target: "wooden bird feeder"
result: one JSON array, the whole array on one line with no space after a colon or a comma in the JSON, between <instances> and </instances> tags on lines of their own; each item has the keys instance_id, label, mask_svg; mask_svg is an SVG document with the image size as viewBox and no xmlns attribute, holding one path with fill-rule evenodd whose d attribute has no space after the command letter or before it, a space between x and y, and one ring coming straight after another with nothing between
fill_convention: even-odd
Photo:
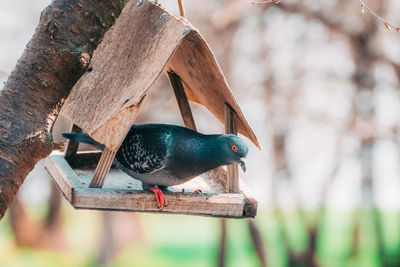
<instances>
[{"instance_id":1,"label":"wooden bird feeder","mask_svg":"<svg viewBox=\"0 0 400 267\"><path fill-rule=\"evenodd\" d=\"M260 149L257 139L243 115L208 45L196 29L183 18L171 15L153 2L131 0L126 5L113 26L106 32L102 41L94 53L87 71L77 82L63 105L60 114L72 121L74 131L84 130L94 139L106 147L103 153L77 153L77 143L69 140L64 155L54 153L45 160L45 167L66 198L75 208L183 214L234 218L255 217L257 209L257 201L249 195L245 185L239 178L237 164L227 167L227 172L222 168L213 170L182 185L169 187L166 193L168 204L162 211L158 209L153 193L142 191L141 183L115 168L110 169L114 158L130 127L133 123L147 92L162 72L168 75L173 89L186 127L196 130L188 100L204 105L218 120L225 124L226 133L240 133L249 138ZM98 163L94 171L87 168L87 163L93 162L97 157ZM196 188L201 188L202 194L193 193Z\"/></svg>"}]
</instances>

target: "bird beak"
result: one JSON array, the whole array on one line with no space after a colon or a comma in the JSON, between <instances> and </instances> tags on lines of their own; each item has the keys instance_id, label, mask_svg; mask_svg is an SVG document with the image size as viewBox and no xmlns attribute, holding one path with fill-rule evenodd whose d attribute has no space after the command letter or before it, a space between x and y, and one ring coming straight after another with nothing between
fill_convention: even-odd
<instances>
[{"instance_id":1,"label":"bird beak","mask_svg":"<svg viewBox=\"0 0 400 267\"><path fill-rule=\"evenodd\" d=\"M240 158L240 165L243 171L246 172L246 162L245 158Z\"/></svg>"}]
</instances>

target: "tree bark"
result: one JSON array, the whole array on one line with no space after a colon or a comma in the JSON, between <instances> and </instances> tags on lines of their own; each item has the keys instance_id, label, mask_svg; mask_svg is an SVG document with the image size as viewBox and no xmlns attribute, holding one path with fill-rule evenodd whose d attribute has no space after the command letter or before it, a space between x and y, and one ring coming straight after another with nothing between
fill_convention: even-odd
<instances>
[{"instance_id":1,"label":"tree bark","mask_svg":"<svg viewBox=\"0 0 400 267\"><path fill-rule=\"evenodd\" d=\"M42 12L39 24L33 36L0 93L0 220L4 214L26 176L38 161L48 155L53 149L51 129L63 101L68 95L73 86L86 69L92 54L105 32L119 15L125 3L125 0L111 0L107 1L93 0L55 0Z\"/></svg>"}]
</instances>

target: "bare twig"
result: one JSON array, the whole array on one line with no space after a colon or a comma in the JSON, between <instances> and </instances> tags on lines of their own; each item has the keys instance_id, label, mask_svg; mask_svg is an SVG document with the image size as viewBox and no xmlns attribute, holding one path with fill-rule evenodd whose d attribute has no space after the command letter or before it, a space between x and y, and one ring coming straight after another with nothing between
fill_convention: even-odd
<instances>
[{"instance_id":1,"label":"bare twig","mask_svg":"<svg viewBox=\"0 0 400 267\"><path fill-rule=\"evenodd\" d=\"M359 1L361 5L361 14L365 14L365 11L369 12L372 15L382 22L388 31L390 31L393 27L400 35L400 27L394 25L383 18L373 11L363 0L359 0ZM280 0L268 0L264 1L252 2L252 4L273 4L271 3L279 4L280 2Z\"/></svg>"},{"instance_id":2,"label":"bare twig","mask_svg":"<svg viewBox=\"0 0 400 267\"><path fill-rule=\"evenodd\" d=\"M380 16L377 14L370 8L367 5L363 0L359 0L361 5L361 13L364 14L366 9L371 15L372 15L382 22L385 26L388 31L390 31L392 27L393 28L399 33L400 33L400 27L398 27L388 22Z\"/></svg>"},{"instance_id":3,"label":"bare twig","mask_svg":"<svg viewBox=\"0 0 400 267\"><path fill-rule=\"evenodd\" d=\"M281 1L279 0L265 0L267 1L262 1L252 2L252 4L270 4L272 3L277 4Z\"/></svg>"}]
</instances>

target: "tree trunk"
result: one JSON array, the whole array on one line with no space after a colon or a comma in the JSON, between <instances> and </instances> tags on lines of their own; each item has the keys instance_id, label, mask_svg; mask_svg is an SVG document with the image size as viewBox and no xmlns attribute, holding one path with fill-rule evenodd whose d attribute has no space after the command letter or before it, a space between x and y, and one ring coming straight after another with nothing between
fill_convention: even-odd
<instances>
[{"instance_id":1,"label":"tree trunk","mask_svg":"<svg viewBox=\"0 0 400 267\"><path fill-rule=\"evenodd\" d=\"M52 150L52 142L51 129L60 108L71 89L87 67L91 56L106 30L111 26L120 13L125 2L124 0L111 0L107 1L93 0L55 0L42 12L39 24L32 38L0 93L0 220L4 214L26 176L38 161L48 155Z\"/></svg>"}]
</instances>

